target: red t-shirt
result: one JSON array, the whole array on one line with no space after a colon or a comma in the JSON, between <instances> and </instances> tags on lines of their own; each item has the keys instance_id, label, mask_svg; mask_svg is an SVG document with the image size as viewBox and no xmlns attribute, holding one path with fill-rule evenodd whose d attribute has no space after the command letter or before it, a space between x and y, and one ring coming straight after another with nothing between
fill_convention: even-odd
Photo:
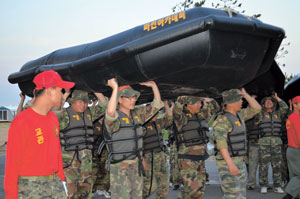
<instances>
[{"instance_id":1,"label":"red t-shirt","mask_svg":"<svg viewBox=\"0 0 300 199\"><path fill-rule=\"evenodd\" d=\"M20 113L12 122L8 134L6 161L5 171L4 188L6 192L6 199L18 198L18 176L48 176L55 173L61 180L65 181L65 177L63 169L61 147L59 137L59 124L56 116L51 110L47 116L41 115L32 110L32 108L28 108Z\"/></svg>"},{"instance_id":2,"label":"red t-shirt","mask_svg":"<svg viewBox=\"0 0 300 199\"><path fill-rule=\"evenodd\" d=\"M296 114L297 113L292 113L288 118L286 122L286 126L288 139L288 146L290 146L296 148L300 148L300 115Z\"/></svg>"}]
</instances>

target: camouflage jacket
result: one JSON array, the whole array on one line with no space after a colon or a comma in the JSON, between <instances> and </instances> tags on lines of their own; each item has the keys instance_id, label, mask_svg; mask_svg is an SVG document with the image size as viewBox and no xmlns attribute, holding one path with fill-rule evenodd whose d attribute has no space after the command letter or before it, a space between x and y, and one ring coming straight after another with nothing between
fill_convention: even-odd
<instances>
[{"instance_id":1,"label":"camouflage jacket","mask_svg":"<svg viewBox=\"0 0 300 199\"><path fill-rule=\"evenodd\" d=\"M166 115L163 116L163 117L156 119L155 124L156 122L157 127L161 129L161 130L167 128L172 125L173 120L173 116L170 116L166 114ZM144 127L144 131L146 134L145 130L146 131Z\"/></svg>"},{"instance_id":2,"label":"camouflage jacket","mask_svg":"<svg viewBox=\"0 0 300 199\"><path fill-rule=\"evenodd\" d=\"M282 141L280 137L270 136L266 137L263 137L258 140L258 143L261 145L282 145ZM282 100L278 102L279 108L276 112L280 120L285 120L289 111L289 108L287 104ZM255 119L258 125L262 120L263 118L263 112L266 110L262 110L256 117Z\"/></svg>"},{"instance_id":3,"label":"camouflage jacket","mask_svg":"<svg viewBox=\"0 0 300 199\"><path fill-rule=\"evenodd\" d=\"M162 101L159 102L154 99L152 103L146 106L141 106L134 109L134 110L139 116L139 120L142 121L142 124L146 123L149 119L150 119L164 106ZM119 116L117 112L116 113L114 118L110 117L106 112L104 121L105 123L106 131L111 134L118 131L120 127L120 123ZM124 160L120 162L114 164L110 164L111 169L112 168L126 168L130 165L137 167L138 162L138 158L133 159L135 160Z\"/></svg>"},{"instance_id":4,"label":"camouflage jacket","mask_svg":"<svg viewBox=\"0 0 300 199\"><path fill-rule=\"evenodd\" d=\"M229 133L233 130L233 126L232 125L225 115L221 114L219 115L218 115L216 119L213 123L213 127L214 133L213 131L214 138L216 142L216 147L217 149L228 148L227 139L228 133ZM240 112L242 119L243 117L243 122L252 118L260 112L260 109L254 109L249 106L246 108L241 110ZM222 159L221 153L218 153L216 157L218 159Z\"/></svg>"},{"instance_id":5,"label":"camouflage jacket","mask_svg":"<svg viewBox=\"0 0 300 199\"><path fill-rule=\"evenodd\" d=\"M88 107L90 109L92 121L94 121L100 117L105 111L107 106L107 102L99 102L96 106ZM69 123L69 117L66 109L64 107L63 109L59 111L55 111L56 115L57 115L60 127L60 130L62 130L68 127ZM62 147L62 151L63 153L67 153L68 152L64 151L64 147ZM62 142L64 142L62 138L61 140L61 144L65 144ZM78 114L81 115L82 117L82 114ZM60 136L62 136L61 134Z\"/></svg>"},{"instance_id":6,"label":"camouflage jacket","mask_svg":"<svg viewBox=\"0 0 300 199\"><path fill-rule=\"evenodd\" d=\"M183 113L184 105L178 102L175 103L174 112L174 120L178 131L181 131L182 127L187 124L188 120L188 118L184 112ZM207 104L207 106L203 107L198 114L199 116L205 118L207 122L208 121L213 117L215 113L219 111L219 106L216 101L213 100L212 102ZM181 144L179 147L178 153L180 154L197 155L204 155L205 151L205 146L203 145L190 146L188 147L184 145L186 144Z\"/></svg>"},{"instance_id":7,"label":"camouflage jacket","mask_svg":"<svg viewBox=\"0 0 300 199\"><path fill-rule=\"evenodd\" d=\"M100 117L105 111L107 106L107 102L99 102L96 106L88 107L89 108L91 113L92 121L94 121ZM69 117L66 109L64 108L60 111L55 111L56 114L58 118L60 127L61 130L67 128L69 124Z\"/></svg>"},{"instance_id":8,"label":"camouflage jacket","mask_svg":"<svg viewBox=\"0 0 300 199\"><path fill-rule=\"evenodd\" d=\"M134 111L138 114L140 118L139 119L142 123L143 124L147 122L150 119L164 106L162 102L157 102L156 100L152 100L154 101L150 104L146 106L141 106L134 109ZM119 116L117 112L116 113L114 118L110 117L106 111L105 118L105 126L108 133L118 132L116 131L118 131L120 127L120 123Z\"/></svg>"}]
</instances>

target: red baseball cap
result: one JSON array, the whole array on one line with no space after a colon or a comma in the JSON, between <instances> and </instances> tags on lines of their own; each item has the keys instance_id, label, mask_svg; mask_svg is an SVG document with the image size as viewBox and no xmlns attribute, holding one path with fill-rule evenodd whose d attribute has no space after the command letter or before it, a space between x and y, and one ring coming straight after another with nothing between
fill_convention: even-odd
<instances>
[{"instance_id":1,"label":"red baseball cap","mask_svg":"<svg viewBox=\"0 0 300 199\"><path fill-rule=\"evenodd\" d=\"M36 75L33 80L34 84L35 82L36 88L34 89L38 90L45 89L53 87L58 87L68 89L72 88L75 84L74 82L64 81L63 81L61 77L58 73L53 70L48 70L50 71L45 71Z\"/></svg>"},{"instance_id":2,"label":"red baseball cap","mask_svg":"<svg viewBox=\"0 0 300 199\"><path fill-rule=\"evenodd\" d=\"M292 99L292 104L299 103L300 103L300 96L297 96Z\"/></svg>"}]
</instances>

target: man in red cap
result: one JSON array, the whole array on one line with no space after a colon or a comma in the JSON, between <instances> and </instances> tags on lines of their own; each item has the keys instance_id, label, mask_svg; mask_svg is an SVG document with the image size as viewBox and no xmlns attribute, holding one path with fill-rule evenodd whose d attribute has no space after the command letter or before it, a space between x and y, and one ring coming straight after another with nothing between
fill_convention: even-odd
<instances>
[{"instance_id":1,"label":"man in red cap","mask_svg":"<svg viewBox=\"0 0 300 199\"><path fill-rule=\"evenodd\" d=\"M286 151L289 172L290 178L290 180L288 184L285 189L285 192L288 194L283 198L285 199L300 198L300 96L297 96L292 99L293 112L288 118L286 122L286 126L288 139L288 144L287 153Z\"/></svg>"},{"instance_id":2,"label":"man in red cap","mask_svg":"<svg viewBox=\"0 0 300 199\"><path fill-rule=\"evenodd\" d=\"M6 199L29 198L54 198L61 199L67 197L62 182L66 180L63 169L61 147L59 137L59 125L57 117L50 109L60 106L63 94L61 89L71 89L76 83L64 81L57 72L51 70L45 71L35 76L33 81L36 85L35 92L36 99L33 106L21 112L12 122L8 134L4 188L6 192Z\"/></svg>"}]
</instances>

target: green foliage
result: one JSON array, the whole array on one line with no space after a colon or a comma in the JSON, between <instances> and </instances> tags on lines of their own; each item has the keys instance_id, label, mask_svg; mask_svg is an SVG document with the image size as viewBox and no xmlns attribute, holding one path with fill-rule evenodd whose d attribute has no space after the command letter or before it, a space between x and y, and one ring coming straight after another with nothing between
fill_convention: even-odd
<instances>
[{"instance_id":1,"label":"green foliage","mask_svg":"<svg viewBox=\"0 0 300 199\"><path fill-rule=\"evenodd\" d=\"M287 37L288 36L285 36L283 41L280 46L275 57L275 59L277 63L280 67L285 67L285 64L280 62L280 59L285 58L285 57L288 53L288 49L287 51L288 46L290 46L290 42L285 42L285 41Z\"/></svg>"},{"instance_id":2,"label":"green foliage","mask_svg":"<svg viewBox=\"0 0 300 199\"><path fill-rule=\"evenodd\" d=\"M285 84L286 84L296 76L293 74L289 74L289 76L286 72L284 73L285 79Z\"/></svg>"},{"instance_id":3,"label":"green foliage","mask_svg":"<svg viewBox=\"0 0 300 199\"><path fill-rule=\"evenodd\" d=\"M242 3L239 3L238 0L215 0L215 3L212 3L211 7L219 9L224 9L228 10L229 9L234 11L237 13L245 13L245 10L242 9ZM179 3L175 5L172 9L173 12L177 12L185 10L192 7L200 7L204 5L206 1L207 0L201 0L197 1L191 0L184 0L184 1ZM255 14L251 16L254 18L258 18L262 15L260 14Z\"/></svg>"},{"instance_id":4,"label":"green foliage","mask_svg":"<svg viewBox=\"0 0 300 199\"><path fill-rule=\"evenodd\" d=\"M206 0L201 0L197 1L191 0L184 0L184 1L179 3L175 5L172 9L173 12L179 12L187 9L191 7L201 7L203 4L204 6L204 4Z\"/></svg>"},{"instance_id":5,"label":"green foliage","mask_svg":"<svg viewBox=\"0 0 300 199\"><path fill-rule=\"evenodd\" d=\"M164 129L162 129L163 139L168 139L169 135L168 130Z\"/></svg>"}]
</instances>

